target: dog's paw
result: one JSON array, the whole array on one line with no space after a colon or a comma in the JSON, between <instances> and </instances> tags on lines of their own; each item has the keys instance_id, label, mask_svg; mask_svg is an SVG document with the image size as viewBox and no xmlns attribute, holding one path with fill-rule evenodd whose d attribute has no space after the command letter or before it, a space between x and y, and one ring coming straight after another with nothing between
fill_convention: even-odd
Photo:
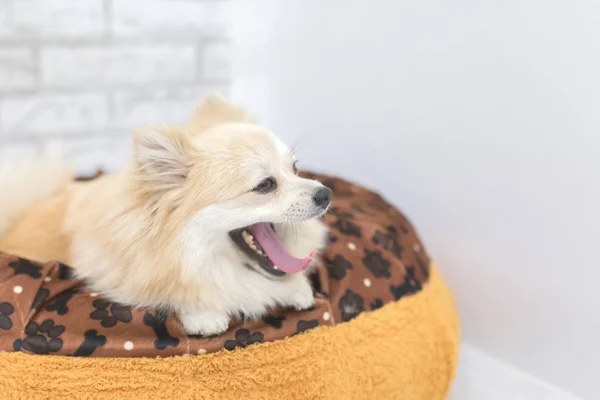
<instances>
[{"instance_id":1,"label":"dog's paw","mask_svg":"<svg viewBox=\"0 0 600 400\"><path fill-rule=\"evenodd\" d=\"M206 313L184 314L178 316L187 334L190 335L213 336L225 332L228 328L230 320L228 316L223 314L219 314L204 312Z\"/></svg>"},{"instance_id":2,"label":"dog's paw","mask_svg":"<svg viewBox=\"0 0 600 400\"><path fill-rule=\"evenodd\" d=\"M314 306L315 300L313 293L312 287L307 280L303 280L303 284L294 291L290 296L288 305L292 307L297 310L305 310L309 309Z\"/></svg>"}]
</instances>

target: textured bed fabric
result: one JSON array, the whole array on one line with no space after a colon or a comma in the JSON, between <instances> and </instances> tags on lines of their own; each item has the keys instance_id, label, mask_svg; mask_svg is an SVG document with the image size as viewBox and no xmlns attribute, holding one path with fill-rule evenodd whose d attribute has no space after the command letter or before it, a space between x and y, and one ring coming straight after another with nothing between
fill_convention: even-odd
<instances>
[{"instance_id":1,"label":"textured bed fabric","mask_svg":"<svg viewBox=\"0 0 600 400\"><path fill-rule=\"evenodd\" d=\"M331 231L330 243L312 277L316 303L312 309L304 311L274 310L262 320L233 322L227 332L214 338L187 337L176 317L153 310L132 310L119 304L109 302L87 289L76 279L68 266L57 263L40 264L0 253L0 352L0 392L3 398L207 398L375 399L444 399L456 367L459 333L458 319L452 297L437 274L412 226L400 212L377 194L341 179L306 173L331 187L334 192L332 209L325 219Z\"/></svg>"},{"instance_id":2,"label":"textured bed fabric","mask_svg":"<svg viewBox=\"0 0 600 400\"><path fill-rule=\"evenodd\" d=\"M207 399L365 399L441 400L445 398L456 367L458 343L458 321L451 296L435 269L431 269L430 284L417 294L389 304L376 311L362 314L351 321L332 327L320 327L305 333L270 343L258 344L230 352L226 350L211 354L160 358L93 358L31 355L20 352L0 353L0 385L3 399Z\"/></svg>"}]
</instances>

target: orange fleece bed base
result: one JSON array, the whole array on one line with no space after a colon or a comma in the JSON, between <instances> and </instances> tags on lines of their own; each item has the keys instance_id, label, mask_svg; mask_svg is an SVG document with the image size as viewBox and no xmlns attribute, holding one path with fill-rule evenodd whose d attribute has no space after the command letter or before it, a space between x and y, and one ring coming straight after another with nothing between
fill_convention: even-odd
<instances>
[{"instance_id":1,"label":"orange fleece bed base","mask_svg":"<svg viewBox=\"0 0 600 400\"><path fill-rule=\"evenodd\" d=\"M453 299L428 257L413 228L401 213L375 193L337 178L309 174L334 189L332 212L325 217L331 231L330 243L312 277L316 305L307 311L277 310L259 321L237 321L225 334L208 338L187 336L175 317L152 310L135 310L104 300L73 278L70 267L57 263L40 264L0 253L0 391L3 399L75 399L79 398L102 399L228 399L251 398L294 399L444 399L454 375L457 360L459 327Z\"/></svg>"}]
</instances>

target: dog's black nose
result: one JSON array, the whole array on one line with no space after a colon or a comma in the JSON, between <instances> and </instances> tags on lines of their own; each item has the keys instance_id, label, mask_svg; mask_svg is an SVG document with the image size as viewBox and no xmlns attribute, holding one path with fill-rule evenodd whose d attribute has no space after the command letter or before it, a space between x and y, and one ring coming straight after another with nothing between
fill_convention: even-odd
<instances>
[{"instance_id":1,"label":"dog's black nose","mask_svg":"<svg viewBox=\"0 0 600 400\"><path fill-rule=\"evenodd\" d=\"M313 197L313 199L317 207L325 208L329 205L331 198L332 191L330 188L326 187L322 187L316 191Z\"/></svg>"}]
</instances>

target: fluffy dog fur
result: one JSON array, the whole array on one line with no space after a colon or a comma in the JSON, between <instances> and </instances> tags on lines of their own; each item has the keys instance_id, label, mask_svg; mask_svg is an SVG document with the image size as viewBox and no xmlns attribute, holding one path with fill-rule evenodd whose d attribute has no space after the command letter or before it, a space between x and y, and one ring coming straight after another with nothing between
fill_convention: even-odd
<instances>
[{"instance_id":1,"label":"fluffy dog fur","mask_svg":"<svg viewBox=\"0 0 600 400\"><path fill-rule=\"evenodd\" d=\"M6 178L17 171L0 173L0 229L4 223L5 233L0 240L0 250L40 261L57 260L71 265L93 290L103 293L110 299L127 305L167 309L176 313L189 334L212 335L226 330L233 316L258 317L274 306L289 306L301 309L310 307L314 301L311 287L304 273L290 274L277 278L265 272L232 242L228 232L260 222L271 222L288 252L297 257L305 257L313 250L325 245L326 228L317 217L325 211L316 209L312 197L320 183L298 177L293 170L294 159L289 149L267 130L249 120L245 113L216 96L210 96L200 104L191 122L185 127L159 127L140 129L134 135L133 161L121 172L86 183L65 183L73 179L72 171L60 164L31 164L21 179L13 180ZM277 189L268 194L253 192L253 188L268 176L277 179Z\"/></svg>"}]
</instances>

